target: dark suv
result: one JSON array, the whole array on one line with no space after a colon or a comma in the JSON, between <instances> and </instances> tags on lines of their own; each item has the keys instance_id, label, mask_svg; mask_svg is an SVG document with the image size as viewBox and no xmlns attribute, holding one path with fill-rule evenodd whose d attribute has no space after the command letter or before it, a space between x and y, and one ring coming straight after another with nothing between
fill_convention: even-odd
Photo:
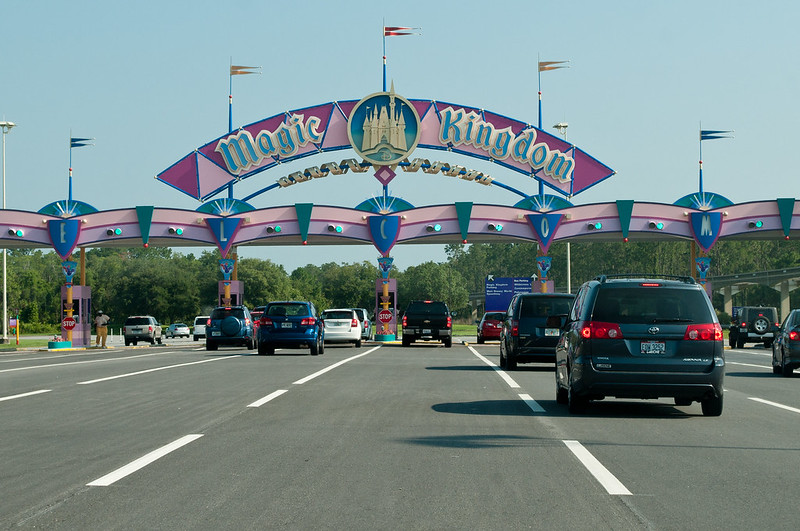
<instances>
[{"instance_id":1,"label":"dark suv","mask_svg":"<svg viewBox=\"0 0 800 531\"><path fill-rule=\"evenodd\" d=\"M551 363L555 362L555 348L559 338L562 324L568 315L575 295L559 293L530 293L514 295L504 316L500 338L500 367L507 370L515 370L518 363L542 362Z\"/></svg>"},{"instance_id":2,"label":"dark suv","mask_svg":"<svg viewBox=\"0 0 800 531\"><path fill-rule=\"evenodd\" d=\"M691 277L673 277L669 279L623 278L601 276L581 286L556 348L556 398L558 403L567 403L572 414L583 411L590 401L609 397L646 399L664 397L674 398L676 405L685 406L699 400L704 415L719 416L723 407L724 350L722 330L707 294Z\"/></svg>"},{"instance_id":3,"label":"dark suv","mask_svg":"<svg viewBox=\"0 0 800 531\"><path fill-rule=\"evenodd\" d=\"M258 329L258 354L263 355L274 355L276 347L295 348L308 348L312 356L324 354L324 332L323 323L313 303L305 301L280 301L267 304L261 317Z\"/></svg>"},{"instance_id":4,"label":"dark suv","mask_svg":"<svg viewBox=\"0 0 800 531\"><path fill-rule=\"evenodd\" d=\"M205 329L207 350L217 350L219 345L243 345L249 350L254 348L255 343L254 324L249 309L245 306L223 306L213 309Z\"/></svg>"},{"instance_id":5,"label":"dark suv","mask_svg":"<svg viewBox=\"0 0 800 531\"><path fill-rule=\"evenodd\" d=\"M779 327L778 314L776 307L760 307L746 306L738 308L732 317L732 322L729 332L729 346L742 349L746 343L763 343L767 349L772 345L775 330Z\"/></svg>"}]
</instances>

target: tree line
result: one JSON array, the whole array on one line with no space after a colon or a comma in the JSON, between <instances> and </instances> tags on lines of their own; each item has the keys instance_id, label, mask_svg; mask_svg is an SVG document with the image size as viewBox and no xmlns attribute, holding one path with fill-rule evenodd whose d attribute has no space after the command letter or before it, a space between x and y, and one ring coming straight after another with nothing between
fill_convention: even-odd
<instances>
[{"instance_id":1,"label":"tree line","mask_svg":"<svg viewBox=\"0 0 800 531\"><path fill-rule=\"evenodd\" d=\"M220 255L216 250L204 251L198 256L176 252L169 248L150 247L146 248L100 248L86 250L86 284L91 286L93 310L102 310L112 317L112 325L121 325L127 315L150 314L163 323L191 322L194 316L208 313L217 300L218 284L222 277L218 262ZM391 271L391 276L397 279L399 310L413 299L442 299L465 320L471 315L469 293L483 293L486 275L498 277L530 277L537 274L536 258L539 254L536 243L492 243L446 246L447 261L438 263L432 261ZM335 307L362 307L372 311L375 306L375 282L379 275L376 262L307 264L290 272L268 259L244 258L238 260L237 273L244 286L244 303L251 308L275 300L310 300L320 309ZM690 241L666 241L659 242L574 242L570 247L571 286L574 293L581 283L600 274L691 275L694 267ZM33 250L10 250L8 255L7 284L9 314L14 317L18 312L25 331L56 332L60 321L60 293L65 281L59 257L53 251ZM710 282L715 276L800 266L800 244L794 241L770 240L766 241L719 241L711 251ZM757 284L734 294L734 305L758 305L779 306L779 293ZM567 244L558 241L549 247L552 264L549 276L559 290L567 290ZM722 295L714 295L715 308L722 311ZM792 308L800 304L800 295L791 295ZM80 270L73 280L78 283Z\"/></svg>"}]
</instances>

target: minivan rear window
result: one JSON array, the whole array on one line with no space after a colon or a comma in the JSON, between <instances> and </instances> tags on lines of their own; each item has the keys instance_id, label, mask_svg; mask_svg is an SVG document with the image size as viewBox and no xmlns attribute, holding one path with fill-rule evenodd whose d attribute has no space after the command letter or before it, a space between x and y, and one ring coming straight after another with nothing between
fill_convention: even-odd
<instances>
[{"instance_id":1,"label":"minivan rear window","mask_svg":"<svg viewBox=\"0 0 800 531\"><path fill-rule=\"evenodd\" d=\"M270 305L265 312L268 316L305 316L309 314L309 309L305 304L291 303L286 304L278 304Z\"/></svg>"},{"instance_id":2,"label":"minivan rear window","mask_svg":"<svg viewBox=\"0 0 800 531\"><path fill-rule=\"evenodd\" d=\"M125 326L144 325L150 325L150 320L146 317L131 317L126 320Z\"/></svg>"},{"instance_id":3,"label":"minivan rear window","mask_svg":"<svg viewBox=\"0 0 800 531\"><path fill-rule=\"evenodd\" d=\"M211 317L211 319L218 320L224 319L231 315L239 319L244 319L245 317L244 310L241 308L218 308L213 310Z\"/></svg>"},{"instance_id":4,"label":"minivan rear window","mask_svg":"<svg viewBox=\"0 0 800 531\"><path fill-rule=\"evenodd\" d=\"M352 319L354 314L350 311L326 311L320 316L324 319Z\"/></svg>"},{"instance_id":5,"label":"minivan rear window","mask_svg":"<svg viewBox=\"0 0 800 531\"><path fill-rule=\"evenodd\" d=\"M697 289L673 289L665 288L643 289L639 287L605 287L599 290L593 312L592 320L618 323L689 322L710 323L714 322L706 294Z\"/></svg>"},{"instance_id":6,"label":"minivan rear window","mask_svg":"<svg viewBox=\"0 0 800 531\"><path fill-rule=\"evenodd\" d=\"M523 297L520 302L520 318L536 318L538 317L545 318L552 315L568 315L572 302L572 298L528 297Z\"/></svg>"}]
</instances>

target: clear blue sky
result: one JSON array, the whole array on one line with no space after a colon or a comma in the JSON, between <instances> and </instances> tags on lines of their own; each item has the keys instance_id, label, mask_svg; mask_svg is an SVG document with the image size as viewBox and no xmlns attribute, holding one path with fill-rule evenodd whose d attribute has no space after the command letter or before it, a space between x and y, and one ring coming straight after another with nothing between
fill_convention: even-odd
<instances>
[{"instance_id":1,"label":"clear blue sky","mask_svg":"<svg viewBox=\"0 0 800 531\"><path fill-rule=\"evenodd\" d=\"M296 1L46 1L0 0L0 116L19 124L6 137L7 208L34 211L68 195L69 136L96 138L94 146L73 150L73 197L102 210L145 205L194 209L201 203L155 180L154 176L194 149L227 132L228 63L263 67L263 75L234 77L234 128L289 110L337 100L357 99L381 89L381 24L422 27L422 35L387 39L388 75L401 95L475 106L537 124L537 60L569 60L571 68L542 73L544 129L566 120L569 140L617 171L616 175L572 199L575 205L624 199L670 203L698 189L698 129L735 129L735 139L703 142L704 188L738 202L800 196L800 180L794 174L800 153L796 146L800 109L796 102L800 73L796 28L800 5L792 1L733 2L727 1L492 1ZM512 204L519 198L508 192L450 178L414 173L400 176L390 184L390 192L418 206L459 201ZM301 202L353 206L381 191L376 179L322 179L262 195L250 202L257 208ZM379 253L371 246L242 249L239 255L270 258L290 271L307 263L373 261ZM440 152L417 152L417 156L463 164L534 195L536 182L495 165ZM295 170L355 155L345 151L319 155L249 178L234 189L239 199ZM428 260L444 260L442 246L396 246L393 253L400 269Z\"/></svg>"}]
</instances>

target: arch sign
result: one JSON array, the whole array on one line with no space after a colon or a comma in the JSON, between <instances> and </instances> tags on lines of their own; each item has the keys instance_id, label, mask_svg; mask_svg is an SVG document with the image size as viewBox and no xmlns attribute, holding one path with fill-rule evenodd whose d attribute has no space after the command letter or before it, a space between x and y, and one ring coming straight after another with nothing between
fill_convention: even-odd
<instances>
[{"instance_id":1,"label":"arch sign","mask_svg":"<svg viewBox=\"0 0 800 531\"><path fill-rule=\"evenodd\" d=\"M364 163L349 159L310 167L306 171L280 177L263 191L349 171L365 171L370 167L398 166L405 171L441 172L485 184L492 184L493 178L463 167L409 157L416 147L449 151L495 163L536 180L566 196L573 196L613 175L614 171L575 146L527 123L474 107L423 99L407 99L395 93L393 87L391 91L373 94L359 100L336 101L286 112L248 125L203 145L156 176L159 180L192 197L201 200L209 199L234 182L248 178L283 163L320 153L352 148L363 158Z\"/></svg>"}]
</instances>

